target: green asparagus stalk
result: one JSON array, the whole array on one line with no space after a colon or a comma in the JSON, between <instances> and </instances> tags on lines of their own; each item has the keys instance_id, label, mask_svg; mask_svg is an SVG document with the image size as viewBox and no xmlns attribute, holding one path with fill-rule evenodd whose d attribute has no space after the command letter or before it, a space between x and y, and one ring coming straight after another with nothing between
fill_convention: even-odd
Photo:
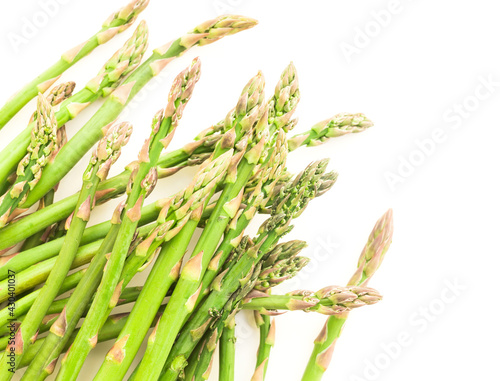
<instances>
[{"instance_id":1,"label":"green asparagus stalk","mask_svg":"<svg viewBox=\"0 0 500 381\"><path fill-rule=\"evenodd\" d=\"M193 380L195 373L197 369L197 365L200 364L201 357L205 349L206 341L207 341L204 337L199 343L189 358L186 366L183 371L180 375L180 379Z\"/></svg>"},{"instance_id":2,"label":"green asparagus stalk","mask_svg":"<svg viewBox=\"0 0 500 381\"><path fill-rule=\"evenodd\" d=\"M393 231L393 222L392 211L390 208L377 222L370 235L367 243L361 254L358 264L358 268L349 282L347 286L357 286L366 287L367 283L371 278L381 264L388 249L391 243ZM319 335L316 339L314 349L302 378L303 381L308 381L321 380L330 363L336 342L340 335L343 327L348 316L348 312L346 312L329 317L324 327Z\"/></svg>"},{"instance_id":3,"label":"green asparagus stalk","mask_svg":"<svg viewBox=\"0 0 500 381\"><path fill-rule=\"evenodd\" d=\"M255 371L250 381L263 381L265 378L271 350L275 342L275 320L266 315L262 315L257 311L255 311L255 320L260 332L260 340L257 355L257 363Z\"/></svg>"},{"instance_id":4,"label":"green asparagus stalk","mask_svg":"<svg viewBox=\"0 0 500 381\"><path fill-rule=\"evenodd\" d=\"M333 185L330 175L325 175L327 160L316 162L309 166L293 180L289 181L286 186L282 187L280 193L275 199L272 209L272 215L261 227L259 236L256 240L256 244L251 249L247 249L231 266L227 271L223 271L213 282L211 292L198 308L185 325L165 364L164 373L160 380L175 380L179 373L183 368L187 359L213 319L223 307L233 293L237 291L241 284L265 256L276 256L278 251L290 250L290 246L298 245L303 246L302 242L293 242L279 245L275 248L275 252L271 253L279 238L290 230L290 224L292 219L300 215L311 199L324 193ZM326 179L323 183L322 177ZM244 244L243 240L240 245Z\"/></svg>"},{"instance_id":5,"label":"green asparagus stalk","mask_svg":"<svg viewBox=\"0 0 500 381\"><path fill-rule=\"evenodd\" d=\"M120 156L121 149L129 140L132 130L129 123L114 123L107 127L106 135L98 144L83 175L83 184L77 206L71 219L70 225L61 251L46 282L25 319L16 332L15 342L4 354L0 367L0 377L10 378L19 364L23 355L33 340L46 312L57 295L62 284L72 264L79 246L81 237L89 219L97 186L100 181L106 178L111 166Z\"/></svg>"},{"instance_id":6,"label":"green asparagus stalk","mask_svg":"<svg viewBox=\"0 0 500 381\"><path fill-rule=\"evenodd\" d=\"M148 29L145 22L141 22L130 39L108 60L97 76L87 83L84 89L78 92L61 103L59 110L55 115L57 126L61 127L67 122L75 118L82 110L102 96L106 96L123 81L124 78L138 66L147 47ZM29 141L29 135L33 125L31 124L23 131L0 152L0 184L4 183L17 164L25 154ZM42 197L56 184L60 181L63 176L60 176L51 186L43 189L37 197L36 201ZM89 143L88 150L103 136L102 132L97 139ZM101 124L101 128L113 121L115 118L109 118L105 123ZM129 9L124 13L126 14L135 12ZM141 1L138 5L146 1ZM30 202L29 205L35 204Z\"/></svg>"},{"instance_id":7,"label":"green asparagus stalk","mask_svg":"<svg viewBox=\"0 0 500 381\"><path fill-rule=\"evenodd\" d=\"M51 106L43 96L39 94L37 105L35 124L31 133L31 141L28 147L28 153L19 164L17 170L17 177L14 183L8 191L0 199L0 227L5 226L12 219L16 217L19 213L17 206L23 203L29 193L39 181L42 171L49 161L56 149L56 126L54 112Z\"/></svg>"},{"instance_id":8,"label":"green asparagus stalk","mask_svg":"<svg viewBox=\"0 0 500 381\"><path fill-rule=\"evenodd\" d=\"M360 113L356 114L343 113L337 115L332 118L321 121L315 125L308 131L304 133L296 135L289 140L289 150L292 151L302 146L316 146L324 143L332 138L342 136L351 133L357 133L365 131L368 128L373 126L373 124L365 115Z\"/></svg>"},{"instance_id":9,"label":"green asparagus stalk","mask_svg":"<svg viewBox=\"0 0 500 381\"><path fill-rule=\"evenodd\" d=\"M151 137L146 140L140 153L136 169L131 178L131 184L125 208L125 212L116 241L109 259L100 285L88 316L83 325L71 349L63 360L61 369L58 375L58 379L75 379L87 355L93 347L93 339L104 322L108 314L108 310L116 304L116 298L120 293L123 286L123 280L120 280L129 246L140 217L140 209L144 200L153 188L157 176L156 167L161 152L170 142L183 113L184 109L190 98L195 85L199 78L199 60L195 59L190 67L181 72L176 78L170 92L167 107L156 114L153 120Z\"/></svg>"},{"instance_id":10,"label":"green asparagus stalk","mask_svg":"<svg viewBox=\"0 0 500 381\"><path fill-rule=\"evenodd\" d=\"M117 34L127 29L136 19L139 13L147 7L149 0L134 0L126 6L110 15L103 25L101 30L85 42L71 49L62 55L59 61L26 85L12 97L7 102L0 110L0 129L4 127L10 119L40 92L43 93L68 69L99 46L107 42Z\"/></svg>"},{"instance_id":11,"label":"green asparagus stalk","mask_svg":"<svg viewBox=\"0 0 500 381\"><path fill-rule=\"evenodd\" d=\"M349 287L329 286L315 292L300 290L284 295L269 295L265 293L257 292L251 294L252 298L242 304L242 309L256 310L262 315L272 315L279 310L285 310L292 311L301 310L307 312L316 312L327 315L338 315L349 312L353 309L368 305L374 304L380 301L382 297L376 290L365 287L353 286Z\"/></svg>"},{"instance_id":12,"label":"green asparagus stalk","mask_svg":"<svg viewBox=\"0 0 500 381\"><path fill-rule=\"evenodd\" d=\"M172 60L194 46L203 46L216 41L228 35L234 34L252 27L256 24L255 20L237 16L221 16L221 17L202 23L182 37L155 50L150 58L134 71L109 97L100 109L94 115L60 151L55 161L46 168L46 176L42 176L37 192L31 194L25 202L25 206L30 206L40 199L50 188L69 172L69 171L102 135L102 127L116 118L129 102L149 80L158 74Z\"/></svg>"},{"instance_id":13,"label":"green asparagus stalk","mask_svg":"<svg viewBox=\"0 0 500 381\"><path fill-rule=\"evenodd\" d=\"M267 106L263 101L263 88L264 82L260 72L256 77L247 84L233 113L228 114L227 122L233 124L232 120L236 120L236 125L230 131L235 138L222 141L213 152L216 157L233 146L238 149L242 141L248 147L235 156L240 162L230 168L225 180L226 184L212 214L209 219L205 228L193 251L190 259L182 271L176 287L155 332L149 337L147 350L134 378L138 380L159 377L165 361L185 318L191 314L200 293L203 276L227 226L238 210L243 196L243 189L250 177L255 167L263 158L269 134Z\"/></svg>"}]
</instances>

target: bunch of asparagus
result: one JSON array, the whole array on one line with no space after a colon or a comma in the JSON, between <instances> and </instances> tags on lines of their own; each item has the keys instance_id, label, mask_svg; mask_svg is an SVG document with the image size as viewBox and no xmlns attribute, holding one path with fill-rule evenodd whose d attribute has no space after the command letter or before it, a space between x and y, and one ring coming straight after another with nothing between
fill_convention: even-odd
<instances>
[{"instance_id":1,"label":"bunch of asparagus","mask_svg":"<svg viewBox=\"0 0 500 381\"><path fill-rule=\"evenodd\" d=\"M88 41L62 55L61 60L27 85L0 110L0 128L35 96L38 106L26 128L0 152L0 301L5 303L0 312L0 380L9 380L23 367L22 380L44 380L58 368L57 381L75 380L85 367L86 358L100 341L115 340L94 380L124 380L144 340L148 348L129 380L208 380L216 347L220 350L219 380L235 380L235 317L241 310L252 310L261 335L253 381L264 380L276 331L275 315L300 310L330 316L318 338L302 380L319 380L327 368L336 342L350 310L377 303L382 295L366 285L382 262L392 238L392 211L387 212L376 225L361 256L355 273L347 286L328 286L316 292L301 290L281 295L270 291L306 267L310 259L299 255L307 243L297 240L283 242L283 237L293 229L294 220L304 212L310 201L326 193L336 183L337 173L327 171L328 160L313 162L295 175L286 170L287 155L302 146L315 146L335 137L364 131L373 125L363 114L340 114L314 125L309 131L290 137L286 136L297 124L294 114L300 99L297 71L291 63L285 68L270 98L266 100L264 75L260 72L248 81L226 118L206 129L180 149L166 152L201 75L201 61L197 58L174 79L165 108L154 114L150 134L134 160L118 175L108 178L108 173L132 135L132 126L116 117L147 82L165 68L168 63L194 46L203 46L257 25L254 19L229 14L202 23L183 36L155 50L144 63L140 63L147 48L148 28L142 20L128 41L104 65L100 72L75 94L73 82L58 85L45 94L63 72L94 49L132 25L149 1L135 0L107 18L101 30ZM188 186L179 192L147 204L146 200L161 178L169 177L185 167L199 167ZM82 178L82 189L72 196L55 201L59 183L92 146L94 151ZM101 96L107 99L101 107L68 142L64 126ZM107 221L87 227L93 208L124 195ZM142 287L127 287L136 274L150 267L150 272ZM252 238L247 231L258 215L269 216ZM131 303L131 312L116 314L115 307Z\"/></svg>"}]
</instances>

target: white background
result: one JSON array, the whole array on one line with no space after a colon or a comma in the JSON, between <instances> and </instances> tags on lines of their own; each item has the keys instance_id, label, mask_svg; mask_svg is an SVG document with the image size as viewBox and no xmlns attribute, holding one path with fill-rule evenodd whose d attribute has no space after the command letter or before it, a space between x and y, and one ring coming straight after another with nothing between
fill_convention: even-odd
<instances>
[{"instance_id":1,"label":"white background","mask_svg":"<svg viewBox=\"0 0 500 381\"><path fill-rule=\"evenodd\" d=\"M113 173L135 158L138 149L147 135L152 114L165 105L172 78L198 54L201 58L204 72L171 146L176 149L214 122L218 122L235 103L243 85L261 68L267 80L267 95L271 94L283 68L293 60L299 73L302 98L297 114L301 120L296 131L305 131L316 122L340 112L363 112L375 122L375 127L362 134L344 137L317 148L302 148L289 156L289 170L298 171L311 161L329 156L332 168L341 173L337 184L328 194L312 202L289 237L307 240L310 246L305 252L313 261L296 280L280 289L305 288L314 290L330 284L345 284L356 267L357 258L375 221L388 207L394 208L395 225L394 242L372 284L386 296L380 304L354 311L337 346L326 380L383 380L388 381L493 379L497 366L499 332L492 326L498 317L497 282L493 283L499 267L498 244L499 216L498 193L499 131L498 112L500 69L498 9L491 1L317 1L313 2L222 0L170 2L155 0L140 17L146 19L150 28L150 48L157 47L221 12L242 14L259 19L260 26L203 48L196 48L169 66L161 80L138 95L124 117L135 125L135 133ZM92 36L106 17L125 0L60 1L46 22L40 14L47 0L4 3L0 18L0 40L2 77L0 104L26 81L54 62L62 52ZM325 316L293 312L277 318L277 340L270 362L267 380L299 380ZM62 80L76 80L79 90L99 69L104 62L133 33L130 28L64 74ZM249 380L253 371L258 334L249 317L242 314L238 327L237 380ZM150 200L171 194L185 185L195 170L189 170L160 183ZM4 146L26 123L33 108L33 102L0 132L0 146ZM58 194L59 198L77 191L87 157L65 178ZM94 349L79 379L91 380L111 342ZM23 36L22 25L38 16L39 29L15 48L12 35ZM96 103L67 126L70 136L94 113L101 102ZM91 223L106 219L116 202L96 209ZM422 150L417 143L438 136L442 139ZM451 302L449 284L458 282L461 287ZM400 351L392 344L402 335L408 337ZM390 185L387 176L399 176L399 183ZM489 93L481 86L492 81ZM387 346L393 348L392 357L387 356ZM460 117L457 107L465 109ZM134 280L138 285L145 277Z\"/></svg>"}]
</instances>

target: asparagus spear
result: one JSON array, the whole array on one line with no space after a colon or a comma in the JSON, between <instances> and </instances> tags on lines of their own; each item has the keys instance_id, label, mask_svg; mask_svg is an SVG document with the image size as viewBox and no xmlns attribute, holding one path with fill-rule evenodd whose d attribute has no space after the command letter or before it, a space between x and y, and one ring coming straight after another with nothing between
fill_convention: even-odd
<instances>
[{"instance_id":1,"label":"asparagus spear","mask_svg":"<svg viewBox=\"0 0 500 381\"><path fill-rule=\"evenodd\" d=\"M349 287L329 286L315 292L300 290L283 295L271 295L257 292L252 294L252 298L242 304L242 309L256 310L262 315L273 315L275 310L287 310L292 311L301 310L307 312L318 312L327 315L339 315L360 307L377 303L382 297L376 290L365 287L353 286Z\"/></svg>"},{"instance_id":2,"label":"asparagus spear","mask_svg":"<svg viewBox=\"0 0 500 381\"><path fill-rule=\"evenodd\" d=\"M194 29L178 39L154 50L153 54L126 79L123 84L114 91L99 110L93 116L62 149L53 163L47 167L46 176L43 176L36 192L31 194L25 202L25 206L30 206L37 201L74 166L89 149L102 135L101 128L112 120L116 118L129 102L147 82L160 72L169 62L194 46L203 46L216 41L228 35L234 34L252 27L256 24L255 20L250 19L239 16L222 16L212 20L208 21L199 25Z\"/></svg>"},{"instance_id":3,"label":"asparagus spear","mask_svg":"<svg viewBox=\"0 0 500 381\"><path fill-rule=\"evenodd\" d=\"M110 15L103 25L101 30L85 42L71 49L62 55L59 61L26 85L12 97L7 102L0 110L0 129L4 127L10 119L40 92L44 92L68 69L84 57L93 51L98 46L107 42L117 34L127 29L136 19L138 14L144 10L148 4L149 0L133 0L131 3Z\"/></svg>"},{"instance_id":4,"label":"asparagus spear","mask_svg":"<svg viewBox=\"0 0 500 381\"><path fill-rule=\"evenodd\" d=\"M41 322L52 302L57 295L62 284L71 266L80 243L81 236L90 217L97 185L101 180L106 178L111 166L119 157L121 149L129 140L132 130L129 123L114 123L107 127L106 135L98 144L83 175L83 183L78 203L76 207L61 251L51 272L45 284L25 319L16 332L16 336L13 345L4 354L0 367L0 376L10 379L18 365L22 357L36 333Z\"/></svg>"},{"instance_id":5,"label":"asparagus spear","mask_svg":"<svg viewBox=\"0 0 500 381\"><path fill-rule=\"evenodd\" d=\"M259 236L256 240L256 245L249 250L245 251L238 260L232 261L232 265L227 271L223 271L214 281L212 285L212 291L201 304L185 325L165 364L165 372L161 380L174 380L185 365L187 359L213 319L223 307L233 293L237 291L240 286L240 282L248 277L254 267L266 256L273 255L284 250L291 250L290 246L298 245L303 246L302 242L294 242L278 245L274 253L271 253L279 238L290 230L291 220L299 215L307 205L309 200L326 192L333 184L329 176L323 175L328 161L314 162L294 179L289 181L286 186L282 187L280 193L275 199L272 209L272 215L261 227ZM326 179L323 183L322 177Z\"/></svg>"},{"instance_id":6,"label":"asparagus spear","mask_svg":"<svg viewBox=\"0 0 500 381\"><path fill-rule=\"evenodd\" d=\"M370 235L367 243L361 254L358 264L358 268L349 282L347 286L360 286L365 287L380 265L391 243L393 231L393 227L392 210L390 208L377 222ZM327 369L331 360L336 342L340 335L344 324L348 316L347 312L332 316L327 321L323 329L315 341L314 349L302 378L303 381L309 381L320 380Z\"/></svg>"},{"instance_id":7,"label":"asparagus spear","mask_svg":"<svg viewBox=\"0 0 500 381\"><path fill-rule=\"evenodd\" d=\"M37 105L37 109L34 128L31 133L31 141L28 147L28 153L19 164L17 170L17 177L14 183L8 191L0 199L0 227L5 226L11 219L15 218L18 214L17 206L25 200L28 194L35 186L39 181L43 169L48 164L49 160L56 148L56 127L53 109L43 96L39 94Z\"/></svg>"},{"instance_id":8,"label":"asparagus spear","mask_svg":"<svg viewBox=\"0 0 500 381\"><path fill-rule=\"evenodd\" d=\"M292 151L304 145L311 146L316 146L322 144L332 138L342 136L346 134L363 132L368 128L373 126L373 124L365 115L360 113L356 114L343 113L322 121L313 126L310 130L304 133L296 135L289 140L289 150Z\"/></svg>"},{"instance_id":9,"label":"asparagus spear","mask_svg":"<svg viewBox=\"0 0 500 381\"><path fill-rule=\"evenodd\" d=\"M85 88L70 97L63 102L55 116L58 126L61 126L78 115L88 105L101 97L109 94L111 90L118 86L128 74L136 68L140 62L147 46L148 30L145 22L141 22L130 39L106 63L102 69L95 78L88 82ZM29 142L29 135L33 125L31 124L23 131L0 152L0 184L4 183L19 161L24 155ZM63 176L39 194L37 200L47 193ZM102 136L102 132L98 139L92 141L88 148L89 150ZM111 118L101 125L102 128L116 118Z\"/></svg>"},{"instance_id":10,"label":"asparagus spear","mask_svg":"<svg viewBox=\"0 0 500 381\"><path fill-rule=\"evenodd\" d=\"M58 377L60 379L75 379L87 355L93 347L93 341L107 316L108 310L116 304L116 298L120 293L124 283L120 278L131 241L139 219L141 205L156 183L156 166L161 152L170 142L183 113L183 111L191 96L195 85L199 78L200 61L196 58L190 67L181 72L175 79L170 92L167 106L164 110L160 110L153 119L151 136L145 142L139 154L139 160L131 178L131 184L125 208L125 212L116 241L105 269L103 277L90 311L71 349L64 359Z\"/></svg>"}]
</instances>

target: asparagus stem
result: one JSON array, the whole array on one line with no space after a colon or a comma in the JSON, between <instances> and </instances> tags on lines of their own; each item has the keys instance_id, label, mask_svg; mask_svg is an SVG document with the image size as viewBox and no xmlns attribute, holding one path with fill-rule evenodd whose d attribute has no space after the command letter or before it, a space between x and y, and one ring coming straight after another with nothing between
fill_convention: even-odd
<instances>
[{"instance_id":1,"label":"asparagus stem","mask_svg":"<svg viewBox=\"0 0 500 381\"><path fill-rule=\"evenodd\" d=\"M264 82L260 73L245 86L234 112L234 119L229 114L228 123L235 124L227 133L228 139L223 138L214 151L215 158L232 147L238 149L241 145L240 140L246 135L244 142L248 144L248 150L241 150L239 154L235 155L241 162L228 170L228 174L225 180L226 185L206 226L192 253L190 260L183 269L164 314L160 319L156 331L149 337L146 352L134 378L139 380L159 377L165 361L185 318L192 312L201 290L201 284L204 274L222 236L228 224L237 212L241 202L243 189L249 179L256 164L260 161L269 132L267 122L267 105L262 103Z\"/></svg>"},{"instance_id":2,"label":"asparagus stem","mask_svg":"<svg viewBox=\"0 0 500 381\"><path fill-rule=\"evenodd\" d=\"M353 286L349 287L329 286L315 292L300 290L284 295L268 295L264 293L255 293L253 298L247 302L243 303L241 307L243 309L255 310L265 316L274 314L274 311L281 310L295 311L300 310L307 312L318 312L327 315L335 315L342 314L363 306L374 304L381 300L381 296L376 290L365 287Z\"/></svg>"},{"instance_id":3,"label":"asparagus stem","mask_svg":"<svg viewBox=\"0 0 500 381\"><path fill-rule=\"evenodd\" d=\"M391 243L393 231L393 222L392 211L390 208L377 222L370 235L367 243L361 254L358 264L358 268L349 282L348 286L355 285L365 287L380 265ZM330 363L336 342L340 336L343 327L348 316L348 311L340 314L329 317L324 327L315 341L315 345L312 353L302 378L303 381L310 381L321 380Z\"/></svg>"},{"instance_id":4,"label":"asparagus stem","mask_svg":"<svg viewBox=\"0 0 500 381\"><path fill-rule=\"evenodd\" d=\"M10 189L0 198L0 227L5 226L8 222L19 214L17 210L18 205L23 203L29 193L38 183L42 173L56 149L56 123L53 108L43 96L39 95L37 103L37 110L33 128L31 132L31 139L26 156L20 161L16 172L17 177Z\"/></svg>"},{"instance_id":5,"label":"asparagus stem","mask_svg":"<svg viewBox=\"0 0 500 381\"><path fill-rule=\"evenodd\" d=\"M109 313L109 309L116 304L116 295L120 294L123 284L120 280L129 246L140 217L140 209L144 200L150 193L156 182L157 175L156 166L162 150L170 143L185 107L191 96L195 85L199 78L199 60L195 59L190 67L181 72L176 78L170 92L167 107L156 114L153 120L153 126L151 136L145 142L139 154L139 160L131 178L131 185L125 208L125 212L116 241L105 269L103 277L90 311L72 347L63 361L58 377L60 379L75 379L87 355L93 347L92 341Z\"/></svg>"},{"instance_id":6,"label":"asparagus stem","mask_svg":"<svg viewBox=\"0 0 500 381\"><path fill-rule=\"evenodd\" d=\"M57 126L61 127L68 121L73 119L87 106L101 97L109 95L110 91L117 87L128 74L137 67L141 60L147 46L148 30L145 22L141 22L132 36L121 49L116 52L106 63L97 76L87 83L86 87L63 102L55 116ZM18 163L25 154L29 141L30 130L34 127L31 124L23 131L0 152L0 184L4 183ZM43 186L35 201L28 204L31 205L45 194L65 176L60 176L51 186L46 188ZM91 148L103 135L102 133L88 146L87 150ZM124 10L124 15L134 13L133 8ZM116 118L106 120L100 127L104 127ZM142 9L141 3L146 3L146 1L141 1L136 4Z\"/></svg>"},{"instance_id":7,"label":"asparagus stem","mask_svg":"<svg viewBox=\"0 0 500 381\"><path fill-rule=\"evenodd\" d=\"M235 326L234 325L224 326L220 340L219 349L219 381L234 381L235 359L236 352L235 343L236 343Z\"/></svg>"},{"instance_id":8,"label":"asparagus stem","mask_svg":"<svg viewBox=\"0 0 500 381\"><path fill-rule=\"evenodd\" d=\"M57 63L56 63L25 86L11 98L7 102L0 110L0 129L4 127L10 119L40 92L44 92L68 69L94 50L98 46L107 42L117 34L125 30L136 20L137 16L148 4L149 0L133 0L131 3L111 15L104 23L101 30L89 39L83 43L63 54Z\"/></svg>"},{"instance_id":9,"label":"asparagus stem","mask_svg":"<svg viewBox=\"0 0 500 381\"><path fill-rule=\"evenodd\" d=\"M42 321L48 309L55 298L72 264L79 246L81 237L89 219L97 186L100 181L106 177L112 164L119 158L121 149L129 140L132 130L131 126L127 123L116 123L108 126L105 137L98 144L83 175L83 183L78 202L71 220L69 228L63 246L49 275L46 282L25 319L16 332L14 341L4 353L0 367L0 377L11 378L18 366L25 352L33 340Z\"/></svg>"},{"instance_id":10,"label":"asparagus stem","mask_svg":"<svg viewBox=\"0 0 500 381\"><path fill-rule=\"evenodd\" d=\"M32 205L38 200L63 177L67 174L70 170L102 135L101 128L108 123L116 118L129 102L145 84L161 71L172 59L179 56L192 47L198 45L203 46L218 40L227 35L234 34L254 26L255 20L234 16L222 16L211 21L199 25L195 29L178 39L155 50L149 59L140 66L125 80L123 84L114 91L99 110L94 115L75 135L60 152L55 160L46 168L46 175L41 178L37 191L31 194L25 202L25 207Z\"/></svg>"},{"instance_id":11,"label":"asparagus stem","mask_svg":"<svg viewBox=\"0 0 500 381\"><path fill-rule=\"evenodd\" d=\"M264 381L268 365L270 353L275 341L275 320L266 315L262 315L255 311L255 319L259 328L260 336L260 341L257 356L257 360L256 369L250 381Z\"/></svg>"}]
</instances>

